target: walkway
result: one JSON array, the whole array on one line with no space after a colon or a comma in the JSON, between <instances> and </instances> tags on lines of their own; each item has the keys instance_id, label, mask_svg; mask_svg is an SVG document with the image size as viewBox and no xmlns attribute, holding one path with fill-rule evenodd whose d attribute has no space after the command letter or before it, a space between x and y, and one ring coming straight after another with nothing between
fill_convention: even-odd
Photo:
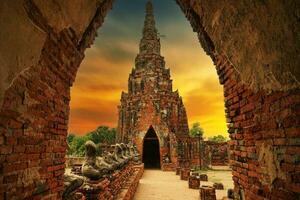
<instances>
[{"instance_id":1,"label":"walkway","mask_svg":"<svg viewBox=\"0 0 300 200\"><path fill-rule=\"evenodd\" d=\"M160 170L145 170L144 174L141 180L136 193L134 200L199 200L199 190L193 190L188 188L188 182L180 180L180 177L175 175L175 172L164 172Z\"/></svg>"}]
</instances>

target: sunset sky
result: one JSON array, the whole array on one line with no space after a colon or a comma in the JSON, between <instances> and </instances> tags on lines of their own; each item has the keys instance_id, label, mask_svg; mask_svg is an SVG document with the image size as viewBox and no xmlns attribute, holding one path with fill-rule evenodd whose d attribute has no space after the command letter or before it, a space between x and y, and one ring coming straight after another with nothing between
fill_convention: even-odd
<instances>
[{"instance_id":1,"label":"sunset sky","mask_svg":"<svg viewBox=\"0 0 300 200\"><path fill-rule=\"evenodd\" d=\"M86 50L86 56L81 65L76 78L74 85L71 90L71 111L69 125L69 133L84 134L95 129L100 125L106 125L112 127L117 127L117 107L119 104L121 91L127 91L127 82L129 74L134 64L134 60L138 52L138 47L142 34L143 23L145 14L145 6L146 0L117 0L114 5L113 10L109 12L102 27L98 31L98 35L92 48ZM178 89L183 99L187 111L190 128L192 123L199 121L207 137L220 134L227 136L225 119L223 94L221 85L219 84L215 68L210 58L204 52L198 41L197 34L193 32L189 23L174 0L153 0L156 25L159 33L165 37L161 37L162 54L165 58L166 63L166 67L170 68L173 81L173 86L174 90Z\"/></svg>"}]
</instances>

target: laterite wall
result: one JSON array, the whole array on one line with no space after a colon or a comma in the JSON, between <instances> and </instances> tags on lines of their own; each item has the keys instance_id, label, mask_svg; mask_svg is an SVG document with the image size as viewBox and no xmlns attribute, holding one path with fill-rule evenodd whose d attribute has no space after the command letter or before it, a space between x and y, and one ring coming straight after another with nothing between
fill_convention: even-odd
<instances>
[{"instance_id":1,"label":"laterite wall","mask_svg":"<svg viewBox=\"0 0 300 200\"><path fill-rule=\"evenodd\" d=\"M60 199L63 189L63 178L65 163L66 140L68 125L70 94L70 87L74 81L77 70L84 56L84 50L90 45L94 38L96 30L102 23L107 11L111 8L112 1L107 1L100 3L93 1L80 2L75 6L70 3L62 2L54 5L52 0L47 2L27 0L17 2L11 1L3 2L4 11L0 15L13 16L13 24L3 26L4 21L0 21L3 28L0 33L11 32L6 34L7 40L11 40L9 34L13 35L15 51L10 52L17 56L11 60L19 60L18 66L6 65L11 68L6 81L13 77L9 86L6 90L1 90L2 97L0 101L1 105L0 116L0 199L10 200L17 199ZM52 15L55 10L57 15L64 15L65 10L69 10L69 15L59 20ZM69 26L72 20L79 21L82 25ZM78 17L79 10L90 12L82 15ZM19 36L13 31L24 31L18 34L25 34ZM11 47L7 43L6 51L10 51ZM23 20L22 24L18 24L19 20ZM33 40L28 45L27 40ZM28 54L31 58L26 61ZM32 64L26 67L26 63ZM4 57L1 62L6 61ZM0 52L5 52L2 48ZM9 23L10 18L6 19ZM89 7L94 4L93 8ZM22 57L26 53L26 57Z\"/></svg>"}]
</instances>

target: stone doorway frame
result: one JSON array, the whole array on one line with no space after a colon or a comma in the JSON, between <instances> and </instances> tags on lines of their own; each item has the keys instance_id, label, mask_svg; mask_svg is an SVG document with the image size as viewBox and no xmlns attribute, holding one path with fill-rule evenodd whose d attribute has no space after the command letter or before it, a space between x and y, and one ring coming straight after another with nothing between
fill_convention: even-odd
<instances>
[{"instance_id":1,"label":"stone doorway frame","mask_svg":"<svg viewBox=\"0 0 300 200\"><path fill-rule=\"evenodd\" d=\"M152 128L152 130L154 133L156 137L155 141L156 139L158 143L159 162L159 169L161 169L162 161L161 148L160 144L161 146L161 142L160 139L157 134L157 133L152 125L150 125L150 126L146 132L146 133L143 138L142 147L142 159L144 162L144 153L145 145L144 147L145 143L145 140L147 140L147 135L151 133L149 132Z\"/></svg>"}]
</instances>

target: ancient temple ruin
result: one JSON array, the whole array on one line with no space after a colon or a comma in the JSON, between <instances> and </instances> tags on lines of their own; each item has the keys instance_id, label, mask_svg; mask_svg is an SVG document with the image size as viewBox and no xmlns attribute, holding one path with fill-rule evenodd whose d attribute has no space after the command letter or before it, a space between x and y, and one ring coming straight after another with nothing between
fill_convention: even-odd
<instances>
[{"instance_id":1,"label":"ancient temple ruin","mask_svg":"<svg viewBox=\"0 0 300 200\"><path fill-rule=\"evenodd\" d=\"M146 167L157 167L166 170L170 170L174 169L176 165L184 161L186 165L194 164L199 166L199 149L194 148L192 152L192 146L198 146L199 138L190 138L186 111L181 98L177 90L173 92L172 84L172 80L170 76L170 69L165 68L165 61L160 52L161 45L157 29L156 30L152 3L148 2L146 6L146 14L143 31L143 35L139 47L139 53L135 60L135 66L129 76L128 83L128 93L122 92L121 99L121 104L119 108L118 134L117 139L120 142L131 142L135 143L142 155Z\"/></svg>"}]
</instances>

